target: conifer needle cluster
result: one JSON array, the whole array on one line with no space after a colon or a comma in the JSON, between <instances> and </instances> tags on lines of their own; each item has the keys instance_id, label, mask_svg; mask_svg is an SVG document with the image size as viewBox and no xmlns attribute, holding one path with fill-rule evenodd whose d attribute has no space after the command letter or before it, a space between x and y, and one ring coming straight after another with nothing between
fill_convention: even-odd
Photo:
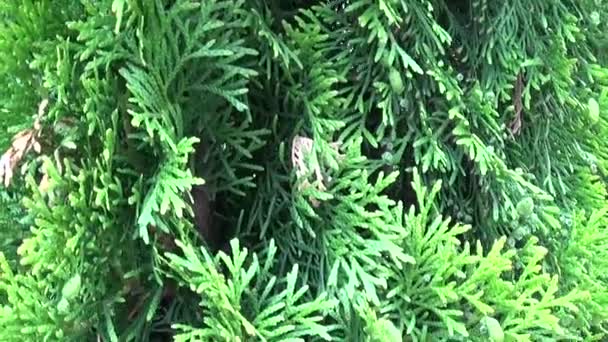
<instances>
[{"instance_id":1,"label":"conifer needle cluster","mask_svg":"<svg viewBox=\"0 0 608 342\"><path fill-rule=\"evenodd\" d=\"M602 0L335 0L331 1L271 0L0 0L0 171L0 317L0 341L600 341L608 339L608 49L608 3Z\"/></svg>"}]
</instances>

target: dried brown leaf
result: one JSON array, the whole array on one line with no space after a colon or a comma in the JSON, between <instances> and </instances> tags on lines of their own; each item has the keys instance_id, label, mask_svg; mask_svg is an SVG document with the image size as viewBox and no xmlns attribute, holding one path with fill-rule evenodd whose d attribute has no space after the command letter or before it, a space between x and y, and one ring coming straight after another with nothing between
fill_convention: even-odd
<instances>
[{"instance_id":1,"label":"dried brown leaf","mask_svg":"<svg viewBox=\"0 0 608 342\"><path fill-rule=\"evenodd\" d=\"M11 156L12 154L10 150L5 153L4 153L0 159L0 178L5 187L9 186L12 179L13 173L13 167L11 164L11 160L12 160Z\"/></svg>"},{"instance_id":2,"label":"dried brown leaf","mask_svg":"<svg viewBox=\"0 0 608 342\"><path fill-rule=\"evenodd\" d=\"M293 165L295 169L297 177L301 177L305 175L309 171L307 167L304 159L306 154L311 154L313 145L313 140L309 138L299 136L295 136L292 143L292 152L291 156Z\"/></svg>"},{"instance_id":3,"label":"dried brown leaf","mask_svg":"<svg viewBox=\"0 0 608 342\"><path fill-rule=\"evenodd\" d=\"M298 188L300 191L309 187L313 187L320 191L326 191L326 180L319 165L315 165L312 171L314 173L315 179L312 183L307 179L301 179L308 175L310 171L305 159L305 156L313 152L313 148L314 140L309 138L300 136L295 136L292 142L292 151L291 155L292 163L296 172L296 176L300 182ZM338 151L341 145L339 142L329 143L330 147ZM313 198L308 199L314 207L318 207L320 205L319 201ZM339 156L339 159L343 159L343 156Z\"/></svg>"},{"instance_id":4,"label":"dried brown leaf","mask_svg":"<svg viewBox=\"0 0 608 342\"><path fill-rule=\"evenodd\" d=\"M18 133L17 135L13 140L12 144L12 148L16 151L21 151L25 152L29 149L32 142L32 131L29 130Z\"/></svg>"},{"instance_id":5,"label":"dried brown leaf","mask_svg":"<svg viewBox=\"0 0 608 342\"><path fill-rule=\"evenodd\" d=\"M28 129L17 133L14 137L10 148L5 152L0 160L0 179L6 188L9 186L13 177L15 169L27 153L33 148L37 153L41 153L41 146L37 139L40 135L41 126L40 123L40 119L44 113L48 104L48 100L46 99L39 104L38 112L38 116L35 121L32 129Z\"/></svg>"},{"instance_id":6,"label":"dried brown leaf","mask_svg":"<svg viewBox=\"0 0 608 342\"><path fill-rule=\"evenodd\" d=\"M45 99L40 102L38 110L38 115L39 117L43 116L47 106L48 106L48 99Z\"/></svg>"}]
</instances>

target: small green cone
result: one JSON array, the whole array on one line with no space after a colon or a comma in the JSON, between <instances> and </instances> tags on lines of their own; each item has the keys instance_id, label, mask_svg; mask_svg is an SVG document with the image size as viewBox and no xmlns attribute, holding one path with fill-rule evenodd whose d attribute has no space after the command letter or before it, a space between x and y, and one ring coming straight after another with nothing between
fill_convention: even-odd
<instances>
[{"instance_id":1,"label":"small green cone","mask_svg":"<svg viewBox=\"0 0 608 342\"><path fill-rule=\"evenodd\" d=\"M63 314L67 313L69 309L69 301L64 298L63 298L58 302L57 307L58 311Z\"/></svg>"},{"instance_id":2,"label":"small green cone","mask_svg":"<svg viewBox=\"0 0 608 342\"><path fill-rule=\"evenodd\" d=\"M401 75L396 68L391 68L389 74L389 79L391 87L394 92L398 94L401 94L405 89Z\"/></svg>"},{"instance_id":3,"label":"small green cone","mask_svg":"<svg viewBox=\"0 0 608 342\"><path fill-rule=\"evenodd\" d=\"M593 122L591 123L596 123L599 121L600 111L599 103L593 98L588 99L588 113L589 119Z\"/></svg>"},{"instance_id":4,"label":"small green cone","mask_svg":"<svg viewBox=\"0 0 608 342\"><path fill-rule=\"evenodd\" d=\"M374 323L370 332L370 341L377 342L387 342L402 341L402 335L401 333L390 320L384 319L380 319Z\"/></svg>"},{"instance_id":5,"label":"small green cone","mask_svg":"<svg viewBox=\"0 0 608 342\"><path fill-rule=\"evenodd\" d=\"M72 299L77 296L80 290L81 286L81 276L78 274L68 280L65 284L62 290L62 295L64 299L68 300Z\"/></svg>"},{"instance_id":6,"label":"small green cone","mask_svg":"<svg viewBox=\"0 0 608 342\"><path fill-rule=\"evenodd\" d=\"M522 217L526 218L528 217L533 213L534 209L534 202L532 198L528 197L523 199L518 203L517 204L516 209L521 218Z\"/></svg>"},{"instance_id":7,"label":"small green cone","mask_svg":"<svg viewBox=\"0 0 608 342\"><path fill-rule=\"evenodd\" d=\"M487 329L490 340L494 342L503 342L504 340L504 332L499 322L495 319L491 317L484 317L482 320L482 324L484 324Z\"/></svg>"}]
</instances>

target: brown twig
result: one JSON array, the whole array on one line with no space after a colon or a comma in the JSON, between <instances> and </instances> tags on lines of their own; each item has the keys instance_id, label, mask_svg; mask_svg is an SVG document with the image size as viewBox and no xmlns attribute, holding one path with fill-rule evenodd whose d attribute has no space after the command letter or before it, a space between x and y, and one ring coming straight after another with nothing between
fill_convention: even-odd
<instances>
[{"instance_id":1,"label":"brown twig","mask_svg":"<svg viewBox=\"0 0 608 342\"><path fill-rule=\"evenodd\" d=\"M296 173L296 176L301 182L298 189L301 190L313 186L319 191L323 191L327 190L326 185L331 180L324 176L320 166L315 164L313 170L309 170L305 157L313 152L313 139L300 136L295 136L292 142L291 159L293 165ZM310 197L310 202L314 207L318 207L321 204L315 199ZM331 143L330 147L337 151L341 148L339 143ZM312 183L306 178L311 171L314 175L315 180Z\"/></svg>"},{"instance_id":2,"label":"brown twig","mask_svg":"<svg viewBox=\"0 0 608 342\"><path fill-rule=\"evenodd\" d=\"M515 113L515 117L513 121L509 125L511 133L514 135L518 135L520 133L523 122L523 106L522 99L524 84L523 76L521 72L518 74L515 86L513 98L513 102Z\"/></svg>"}]
</instances>

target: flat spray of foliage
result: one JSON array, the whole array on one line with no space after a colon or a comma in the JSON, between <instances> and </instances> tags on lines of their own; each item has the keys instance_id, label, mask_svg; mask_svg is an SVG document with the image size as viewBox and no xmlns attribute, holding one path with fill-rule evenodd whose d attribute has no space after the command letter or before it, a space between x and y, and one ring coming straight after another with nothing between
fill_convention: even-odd
<instances>
[{"instance_id":1,"label":"flat spray of foliage","mask_svg":"<svg viewBox=\"0 0 608 342\"><path fill-rule=\"evenodd\" d=\"M12 135L36 128L36 145L17 159L3 158L0 167L15 172L0 197L0 341L523 341L602 340L608 339L608 142L607 4L601 0L341 0L334 1L224 0L0 0L0 143L13 154L23 146ZM210 232L221 238L220 247L203 238ZM39 118L35 110L46 100L49 104Z\"/></svg>"}]
</instances>

